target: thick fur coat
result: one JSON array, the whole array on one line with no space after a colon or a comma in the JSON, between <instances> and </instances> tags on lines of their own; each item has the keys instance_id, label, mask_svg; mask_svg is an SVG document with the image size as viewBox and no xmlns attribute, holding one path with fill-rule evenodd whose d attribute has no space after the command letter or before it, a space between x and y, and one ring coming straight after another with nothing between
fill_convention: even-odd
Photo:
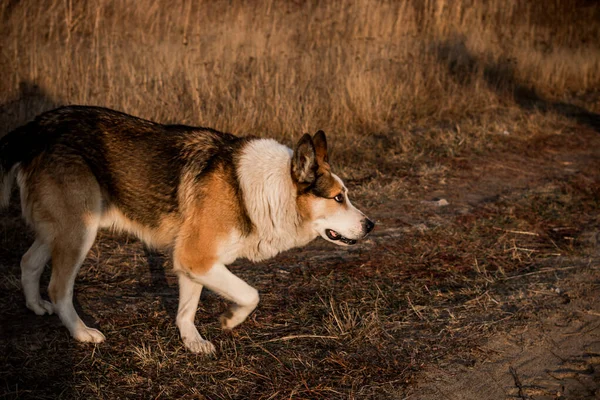
<instances>
[{"instance_id":1,"label":"thick fur coat","mask_svg":"<svg viewBox=\"0 0 600 400\"><path fill-rule=\"evenodd\" d=\"M102 342L105 338L101 331L85 326L73 307L72 300L75 277L100 228L112 228L132 233L150 246L172 252L174 268L179 274L180 297L177 324L186 347L195 352L213 353L215 347L201 336L193 323L202 287L206 286L232 302L234 306L220 318L223 328L230 329L243 322L259 303L258 291L227 270L226 265L241 257L256 261L268 258L293 247L303 246L318 236L340 245L352 245L373 229L374 224L352 205L342 180L330 171L326 139L322 131L301 137L294 151L270 139L240 137L206 128L159 124L115 111L98 107L68 106L45 113L0 139L0 205L8 204L15 176L19 186L23 216L35 232L36 239L21 261L22 281L27 307L39 315L56 313L75 339L86 342ZM42 299L39 290L40 276L46 263L52 259L52 275L49 287L50 302Z\"/></svg>"}]
</instances>

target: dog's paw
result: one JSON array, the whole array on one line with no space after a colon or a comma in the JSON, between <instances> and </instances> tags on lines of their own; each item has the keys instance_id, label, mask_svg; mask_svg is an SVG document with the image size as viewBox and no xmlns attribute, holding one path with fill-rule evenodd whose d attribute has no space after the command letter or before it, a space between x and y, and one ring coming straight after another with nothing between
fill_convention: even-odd
<instances>
[{"instance_id":1,"label":"dog's paw","mask_svg":"<svg viewBox=\"0 0 600 400\"><path fill-rule=\"evenodd\" d=\"M234 328L244 322L248 314L247 309L234 305L219 317L220 322L222 330L230 330Z\"/></svg>"},{"instance_id":2,"label":"dog's paw","mask_svg":"<svg viewBox=\"0 0 600 400\"><path fill-rule=\"evenodd\" d=\"M101 343L105 341L105 336L98 330L93 328L85 327L76 330L72 335L77 341L89 343Z\"/></svg>"},{"instance_id":3,"label":"dog's paw","mask_svg":"<svg viewBox=\"0 0 600 400\"><path fill-rule=\"evenodd\" d=\"M54 312L53 304L45 300L40 299L35 302L27 302L26 305L28 309L32 310L35 314L40 316L46 314L52 315Z\"/></svg>"},{"instance_id":4,"label":"dog's paw","mask_svg":"<svg viewBox=\"0 0 600 400\"><path fill-rule=\"evenodd\" d=\"M193 353L200 354L214 354L216 350L214 345L210 342L202 338L193 323L182 322L178 323L179 328L179 332L181 335L181 339L186 348Z\"/></svg>"},{"instance_id":5,"label":"dog's paw","mask_svg":"<svg viewBox=\"0 0 600 400\"><path fill-rule=\"evenodd\" d=\"M231 311L226 312L220 316L219 321L220 319L221 328L224 330L230 330L232 329L240 323L234 323L237 322L232 319L233 315Z\"/></svg>"},{"instance_id":6,"label":"dog's paw","mask_svg":"<svg viewBox=\"0 0 600 400\"><path fill-rule=\"evenodd\" d=\"M194 353L211 355L216 352L215 346L209 341L204 339L199 335L194 338L182 338L185 346L188 350Z\"/></svg>"},{"instance_id":7,"label":"dog's paw","mask_svg":"<svg viewBox=\"0 0 600 400\"><path fill-rule=\"evenodd\" d=\"M178 327L180 331L180 335L183 342L186 348L193 353L210 355L216 352L215 346L209 341L202 338L202 337L196 328L194 324L188 321L178 321Z\"/></svg>"}]
</instances>

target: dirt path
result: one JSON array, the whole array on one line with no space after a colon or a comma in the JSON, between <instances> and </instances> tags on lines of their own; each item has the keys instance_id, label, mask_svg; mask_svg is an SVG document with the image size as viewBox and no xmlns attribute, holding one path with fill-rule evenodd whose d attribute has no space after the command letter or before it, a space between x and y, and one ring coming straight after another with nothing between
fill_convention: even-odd
<instances>
[{"instance_id":1,"label":"dirt path","mask_svg":"<svg viewBox=\"0 0 600 400\"><path fill-rule=\"evenodd\" d=\"M551 315L540 317L532 316L532 322L526 326L496 335L481 347L481 356L473 366L447 365L443 369L429 368L424 372L423 381L408 398L413 400L454 399L476 400L513 398L518 399L600 399L600 302L597 295L598 270L563 279L561 287L554 289L565 296L565 303L557 307ZM596 291L589 290L595 280Z\"/></svg>"},{"instance_id":2,"label":"dirt path","mask_svg":"<svg viewBox=\"0 0 600 400\"><path fill-rule=\"evenodd\" d=\"M508 297L528 296L531 301L552 304L539 314L529 314L527 323L499 330L476 349L472 365L446 360L434 365L427 366L417 379L418 383L406 398L411 400L458 399L464 400L507 399L600 399L600 266L597 225L573 220L571 226L560 226L560 220L554 230L577 230L577 238L587 250L588 257L580 259L573 257L555 257L543 261L547 267L523 276L522 290L510 293ZM599 182L598 155L598 133L591 131L577 137L550 137L538 146L533 146L537 153L505 154L495 158L473 162L461 161L462 167L449 182L450 190L437 188L430 196L447 198L457 213L469 213L486 202L494 203L518 193L558 191L557 182L581 179L583 188L590 190ZM568 273L554 273L554 279L547 279L542 289L525 279L545 270L551 276L554 270ZM539 229L512 233L526 235L539 235ZM597 220L597 208L596 215L586 215L593 220Z\"/></svg>"}]
</instances>

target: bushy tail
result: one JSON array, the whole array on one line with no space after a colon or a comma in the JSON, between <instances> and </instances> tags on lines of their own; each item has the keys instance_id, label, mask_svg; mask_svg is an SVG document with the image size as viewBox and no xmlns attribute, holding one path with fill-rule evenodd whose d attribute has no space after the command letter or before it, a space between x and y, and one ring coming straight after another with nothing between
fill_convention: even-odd
<instances>
[{"instance_id":1,"label":"bushy tail","mask_svg":"<svg viewBox=\"0 0 600 400\"><path fill-rule=\"evenodd\" d=\"M6 171L0 162L0 209L8 206L12 189L13 183L15 178L16 164L10 170Z\"/></svg>"},{"instance_id":2,"label":"bushy tail","mask_svg":"<svg viewBox=\"0 0 600 400\"><path fill-rule=\"evenodd\" d=\"M4 208L8 206L15 177L18 167L23 155L23 149L27 143L25 133L29 123L9 133L0 139L0 209Z\"/></svg>"}]
</instances>

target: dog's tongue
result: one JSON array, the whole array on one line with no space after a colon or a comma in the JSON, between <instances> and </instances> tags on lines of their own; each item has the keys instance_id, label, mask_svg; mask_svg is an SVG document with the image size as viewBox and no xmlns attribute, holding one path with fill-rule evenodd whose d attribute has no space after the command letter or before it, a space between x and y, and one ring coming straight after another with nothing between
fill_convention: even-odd
<instances>
[{"instance_id":1,"label":"dog's tongue","mask_svg":"<svg viewBox=\"0 0 600 400\"><path fill-rule=\"evenodd\" d=\"M343 236L331 229L327 229L326 232L327 237L331 240L336 241L336 240L340 240Z\"/></svg>"}]
</instances>

